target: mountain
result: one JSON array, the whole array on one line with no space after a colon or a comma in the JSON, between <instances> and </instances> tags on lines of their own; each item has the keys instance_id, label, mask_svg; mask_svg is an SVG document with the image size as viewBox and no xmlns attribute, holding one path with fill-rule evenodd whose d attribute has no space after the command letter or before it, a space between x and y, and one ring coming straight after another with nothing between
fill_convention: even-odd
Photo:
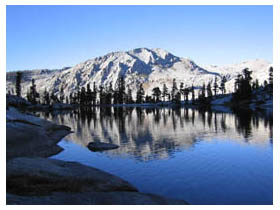
<instances>
[{"instance_id":1,"label":"mountain","mask_svg":"<svg viewBox=\"0 0 280 210\"><path fill-rule=\"evenodd\" d=\"M151 94L152 89L157 86L161 88L165 82L170 91L174 77L177 83L178 89L181 82L189 87L193 84L197 88L201 87L203 83L213 82L216 75L219 82L223 75L228 79L226 86L227 92L233 92L233 88L234 80L237 74L247 67L253 72L252 76L254 80L258 79L261 85L268 76L268 70L271 64L264 60L259 59L243 62L239 64L229 65L220 67L211 65L202 67L198 65L193 61L187 58L178 57L163 49L155 49L140 48L124 52L114 52L88 60L74 66L56 70L40 70L24 71L22 86L22 95L25 96L31 84L32 79L34 77L38 93L42 93L46 88L49 92L53 91L57 93L63 88L66 96L81 87L86 87L88 83L92 86L94 81L98 87L101 83L105 86L112 82L113 87L120 76L124 76L127 87L131 88L134 95L141 82L146 93ZM6 76L7 80L6 87L6 91L13 91L15 84L15 72L8 72Z\"/></svg>"}]
</instances>

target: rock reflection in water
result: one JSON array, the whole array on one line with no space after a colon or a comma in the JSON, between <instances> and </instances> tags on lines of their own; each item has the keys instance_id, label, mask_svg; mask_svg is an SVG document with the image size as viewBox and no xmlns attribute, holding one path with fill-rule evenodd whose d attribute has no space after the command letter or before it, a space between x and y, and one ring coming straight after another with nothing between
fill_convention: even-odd
<instances>
[{"instance_id":1,"label":"rock reflection in water","mask_svg":"<svg viewBox=\"0 0 280 210\"><path fill-rule=\"evenodd\" d=\"M94 107L91 109L68 112L50 113L40 113L44 117L59 124L63 124L72 128L75 132L67 137L66 140L75 142L86 147L89 142L94 141L101 141L120 145L119 149L110 152L110 154L129 154L138 159L143 160L168 157L172 155L176 150L191 148L196 142L201 140L210 141L213 139L237 141L241 144L248 144L263 145L272 144L273 127L272 114L263 113L263 112L254 113L248 110L236 110L232 113L220 113L209 110L200 110L181 108L182 109L160 108L120 107Z\"/></svg>"}]
</instances>

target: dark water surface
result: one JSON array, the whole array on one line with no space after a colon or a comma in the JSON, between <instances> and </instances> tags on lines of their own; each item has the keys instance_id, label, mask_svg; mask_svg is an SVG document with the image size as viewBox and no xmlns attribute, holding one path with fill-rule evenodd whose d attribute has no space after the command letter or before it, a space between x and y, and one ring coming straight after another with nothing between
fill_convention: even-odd
<instances>
[{"instance_id":1,"label":"dark water surface","mask_svg":"<svg viewBox=\"0 0 280 210\"><path fill-rule=\"evenodd\" d=\"M154 193L165 196L185 200L192 204L272 204L273 196L273 164L272 115L261 113L256 114L247 110L234 113L219 113L208 111L201 111L189 109L145 108L96 108L83 112L77 111L73 112L52 114L40 113L43 117L56 123L66 125L76 132L63 139L59 144L65 150L51 158L79 162L83 164L95 167L119 176L136 186L141 192ZM120 145L119 149L103 152L92 152L85 147L92 141L110 142Z\"/></svg>"}]
</instances>

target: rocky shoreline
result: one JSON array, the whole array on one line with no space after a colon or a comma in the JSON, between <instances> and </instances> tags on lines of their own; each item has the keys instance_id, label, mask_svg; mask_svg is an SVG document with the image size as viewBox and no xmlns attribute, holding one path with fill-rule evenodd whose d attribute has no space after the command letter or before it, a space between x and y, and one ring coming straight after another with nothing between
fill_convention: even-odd
<instances>
[{"instance_id":1,"label":"rocky shoreline","mask_svg":"<svg viewBox=\"0 0 280 210\"><path fill-rule=\"evenodd\" d=\"M47 158L58 153L62 150L57 144L63 137L71 133L71 127L56 125L52 123L34 116L22 113L15 108L11 107L6 112L6 135L7 149L6 176L7 188L6 203L9 205L38 205L51 204L62 205L67 204L94 205L92 204L101 205L164 205L168 204L173 205L183 205L188 204L187 201L171 199L156 195L140 192L132 185L126 181L116 176L92 167L86 166L76 162L69 162Z\"/></svg>"}]
</instances>

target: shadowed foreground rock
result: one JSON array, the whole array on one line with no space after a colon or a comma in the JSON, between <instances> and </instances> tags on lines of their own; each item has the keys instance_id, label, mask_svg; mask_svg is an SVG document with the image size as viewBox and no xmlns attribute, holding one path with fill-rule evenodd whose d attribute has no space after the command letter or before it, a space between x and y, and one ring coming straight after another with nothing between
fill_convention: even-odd
<instances>
[{"instance_id":1,"label":"shadowed foreground rock","mask_svg":"<svg viewBox=\"0 0 280 210\"><path fill-rule=\"evenodd\" d=\"M10 108L6 113L6 143L7 151L6 155L8 160L15 157L19 157L23 156L30 157L47 157L59 153L63 149L56 145L63 137L71 133L71 129L69 127L61 125L56 125L52 123L34 116L26 114L20 112L14 108Z\"/></svg>"},{"instance_id":2,"label":"shadowed foreground rock","mask_svg":"<svg viewBox=\"0 0 280 210\"><path fill-rule=\"evenodd\" d=\"M62 205L60 204L67 205L99 205L186 205L187 203L181 200L169 199L159 196L151 194L147 194L138 192L95 192L73 193L69 193L57 192L47 196L22 196L7 194L7 204L13 204L18 205L16 204L29 205Z\"/></svg>"},{"instance_id":3,"label":"shadowed foreground rock","mask_svg":"<svg viewBox=\"0 0 280 210\"><path fill-rule=\"evenodd\" d=\"M184 201L169 199L156 195L140 193L137 189L127 182L118 177L94 168L90 167L74 162L67 162L58 160L42 158L28 158L17 158L7 161L7 204L182 204L188 204Z\"/></svg>"}]
</instances>

